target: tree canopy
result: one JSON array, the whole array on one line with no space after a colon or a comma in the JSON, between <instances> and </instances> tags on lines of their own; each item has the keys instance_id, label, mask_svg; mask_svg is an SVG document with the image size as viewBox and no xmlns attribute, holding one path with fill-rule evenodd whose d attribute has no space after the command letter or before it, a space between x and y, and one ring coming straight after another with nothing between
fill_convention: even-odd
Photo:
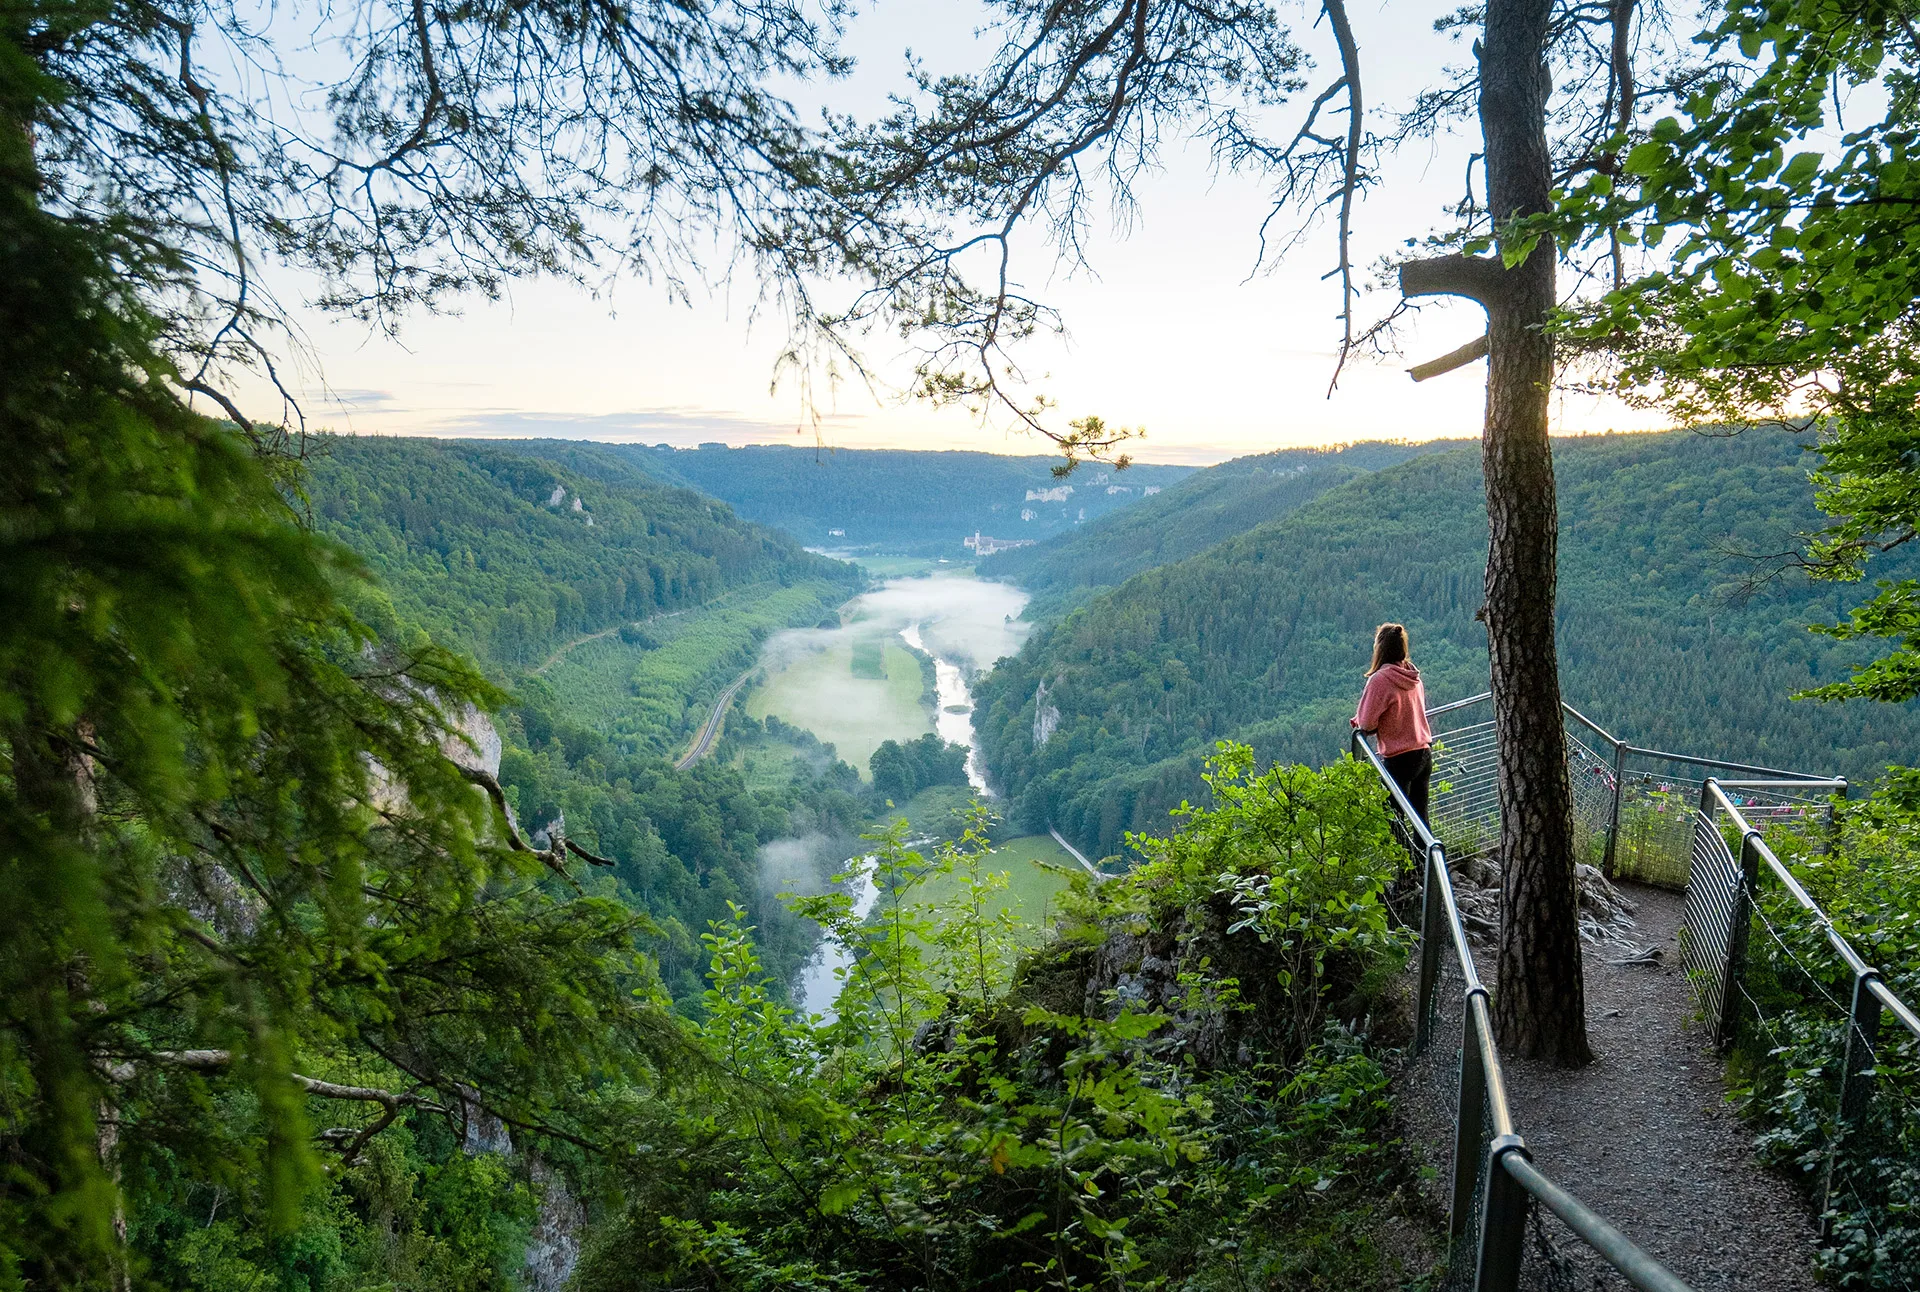
<instances>
[{"instance_id":1,"label":"tree canopy","mask_svg":"<svg viewBox=\"0 0 1920 1292\"><path fill-rule=\"evenodd\" d=\"M1911 230L1920 176L1914 165L1915 68L1920 52L1910 20L1896 8L1869 4L1760 4L1737 0L1716 9L1703 40L1706 56L1673 114L1617 139L1621 173L1593 175L1568 188L1556 222L1576 238L1597 227L1620 229L1650 253L1648 269L1565 319L1565 334L1594 354L1608 383L1690 421L1783 423L1808 437L1820 507L1831 519L1779 554L1827 580L1857 581L1874 568L1874 558L1913 541L1920 523L1920 375L1913 366L1920 260ZM1900 579L1827 631L1837 637L1891 639L1891 653L1808 693L1821 699L1908 700L1920 694L1920 587Z\"/></svg>"}]
</instances>

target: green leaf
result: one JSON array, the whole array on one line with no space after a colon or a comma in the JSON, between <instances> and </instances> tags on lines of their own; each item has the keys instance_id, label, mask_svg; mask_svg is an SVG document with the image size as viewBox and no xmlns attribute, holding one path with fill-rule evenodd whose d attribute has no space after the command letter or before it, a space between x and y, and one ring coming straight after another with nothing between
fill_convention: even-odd
<instances>
[{"instance_id":1,"label":"green leaf","mask_svg":"<svg viewBox=\"0 0 1920 1292\"><path fill-rule=\"evenodd\" d=\"M1822 158L1818 152L1802 152L1795 155L1779 175L1780 182L1791 188L1800 189L1809 184L1819 171Z\"/></svg>"},{"instance_id":2,"label":"green leaf","mask_svg":"<svg viewBox=\"0 0 1920 1292\"><path fill-rule=\"evenodd\" d=\"M1661 169L1666 153L1665 148L1659 142L1647 141L1637 145L1629 152L1622 168L1629 174L1644 176L1653 175Z\"/></svg>"}]
</instances>

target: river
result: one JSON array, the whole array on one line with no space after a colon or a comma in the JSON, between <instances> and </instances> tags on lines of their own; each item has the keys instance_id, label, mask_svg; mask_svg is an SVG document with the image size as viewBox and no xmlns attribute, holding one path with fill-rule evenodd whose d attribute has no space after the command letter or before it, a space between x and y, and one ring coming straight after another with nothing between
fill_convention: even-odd
<instances>
[{"instance_id":1,"label":"river","mask_svg":"<svg viewBox=\"0 0 1920 1292\"><path fill-rule=\"evenodd\" d=\"M970 680L996 660L1017 650L1029 627L1017 619L1028 598L1020 590L957 572L891 580L846 606L844 635L865 636L889 630L909 647L932 658L936 674L936 703L931 724L943 740L968 747L967 774L970 785L984 797L992 797L976 748ZM844 950L824 941L800 972L794 999L802 1011L831 1019L843 972L851 962ZM870 871L871 857L853 862L854 913L866 917L878 897ZM894 738L913 739L925 730L926 714L919 710L919 725L910 730L904 721ZM781 647L769 642L773 658L779 658Z\"/></svg>"}]
</instances>

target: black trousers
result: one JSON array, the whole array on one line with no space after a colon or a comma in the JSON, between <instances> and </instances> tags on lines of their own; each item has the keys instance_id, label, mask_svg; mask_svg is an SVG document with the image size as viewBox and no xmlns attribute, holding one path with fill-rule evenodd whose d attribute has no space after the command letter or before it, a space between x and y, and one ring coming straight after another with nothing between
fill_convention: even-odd
<instances>
[{"instance_id":1,"label":"black trousers","mask_svg":"<svg viewBox=\"0 0 1920 1292\"><path fill-rule=\"evenodd\" d=\"M1385 769L1405 795L1423 823L1428 821L1429 795L1433 764L1431 747L1424 747L1387 757L1384 761Z\"/></svg>"}]
</instances>

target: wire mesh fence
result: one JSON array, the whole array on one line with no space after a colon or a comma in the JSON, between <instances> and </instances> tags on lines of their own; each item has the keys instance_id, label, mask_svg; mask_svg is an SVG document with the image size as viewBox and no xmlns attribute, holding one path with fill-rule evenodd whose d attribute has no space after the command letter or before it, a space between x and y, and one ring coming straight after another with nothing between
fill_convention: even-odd
<instances>
[{"instance_id":1,"label":"wire mesh fence","mask_svg":"<svg viewBox=\"0 0 1920 1292\"><path fill-rule=\"evenodd\" d=\"M1807 779L1786 771L1643 748L1620 740L1570 706L1563 705L1566 761L1579 860L1602 869L1610 876L1681 890L1686 887L1694 853L1694 810L1706 780L1714 776L1759 775L1779 780ZM1498 746L1490 696L1483 695L1431 710L1435 765L1431 826L1456 865L1496 852L1500 828ZM1815 813L1832 820L1829 798L1814 793L1803 800L1765 803L1768 821Z\"/></svg>"},{"instance_id":2,"label":"wire mesh fence","mask_svg":"<svg viewBox=\"0 0 1920 1292\"><path fill-rule=\"evenodd\" d=\"M1433 792L1430 809L1430 824L1455 864L1495 852L1499 836L1498 755L1497 738L1489 707L1477 701L1472 709L1459 711L1443 730L1435 730Z\"/></svg>"},{"instance_id":3,"label":"wire mesh fence","mask_svg":"<svg viewBox=\"0 0 1920 1292\"><path fill-rule=\"evenodd\" d=\"M1432 827L1455 864L1494 854L1499 840L1500 818L1497 736L1489 696L1480 696L1434 712L1436 789L1430 814ZM1580 860L1601 865L1611 823L1615 781L1615 740L1571 708L1566 710L1565 747Z\"/></svg>"},{"instance_id":4,"label":"wire mesh fence","mask_svg":"<svg viewBox=\"0 0 1920 1292\"><path fill-rule=\"evenodd\" d=\"M1354 734L1354 753L1372 765L1389 797L1401 836L1414 854L1423 887L1415 1053L1432 1089L1444 1104L1454 1140L1448 1194L1451 1243L1444 1288L1487 1292L1518 1292L1518 1288L1557 1288L1560 1264L1539 1215L1543 1200L1568 1227L1569 1234L1635 1288L1657 1292L1685 1292L1685 1286L1591 1210L1531 1168L1523 1139L1512 1121L1501 1062L1494 1041L1486 994L1454 893L1442 830L1459 848L1486 847L1487 832L1498 834L1497 771L1491 765L1492 723L1456 719L1436 746L1436 792L1428 822L1417 817L1363 733ZM1457 1038L1449 1064L1438 1062L1447 1037ZM1449 708L1457 714L1476 702ZM1582 745L1578 758L1593 753Z\"/></svg>"},{"instance_id":5,"label":"wire mesh fence","mask_svg":"<svg viewBox=\"0 0 1920 1292\"><path fill-rule=\"evenodd\" d=\"M1857 861L1833 850L1846 782L1629 745L1568 707L1565 754L1581 856L1616 876L1684 890L1681 961L1704 1016L1731 1052L1736 1091L1758 1117L1762 1157L1801 1176L1823 1211L1823 1264L1841 1286L1920 1292L1920 1019L1857 953L1795 873L1838 894L1866 892ZM1490 1043L1475 1057L1478 978L1447 868L1495 851L1500 833L1498 745L1489 696L1480 696L1429 712L1435 734L1435 782L1428 831L1412 820L1405 800L1388 789L1429 891L1423 923L1419 1010L1428 1081L1445 1104L1455 1137L1450 1214L1454 1245L1446 1288L1573 1287L1576 1268L1580 1287L1684 1287L1598 1217L1514 1154L1521 1140L1504 1118L1504 1077ZM1862 910L1920 926L1920 913L1882 895ZM1570 1241L1606 1263L1602 1276L1566 1258ZM1903 945L1884 928L1872 931L1873 944L1920 947L1918 926ZM1920 955L1914 955L1902 987L1920 991ZM1363 740L1355 741L1383 778L1385 769Z\"/></svg>"},{"instance_id":6,"label":"wire mesh fence","mask_svg":"<svg viewBox=\"0 0 1920 1292\"><path fill-rule=\"evenodd\" d=\"M1820 1207L1825 1244L1820 1261L1843 1287L1920 1290L1920 1019L1862 957L1821 905L1873 888L1873 876L1860 874L1857 860L1829 855L1832 836L1831 783L1795 786L1712 782L1706 787L1694 818L1694 862L1683 927L1683 962L1703 1012L1731 1048L1738 1093L1763 1129L1757 1143L1765 1161L1799 1175ZM1899 945L1882 930L1855 929L1866 945Z\"/></svg>"}]
</instances>

